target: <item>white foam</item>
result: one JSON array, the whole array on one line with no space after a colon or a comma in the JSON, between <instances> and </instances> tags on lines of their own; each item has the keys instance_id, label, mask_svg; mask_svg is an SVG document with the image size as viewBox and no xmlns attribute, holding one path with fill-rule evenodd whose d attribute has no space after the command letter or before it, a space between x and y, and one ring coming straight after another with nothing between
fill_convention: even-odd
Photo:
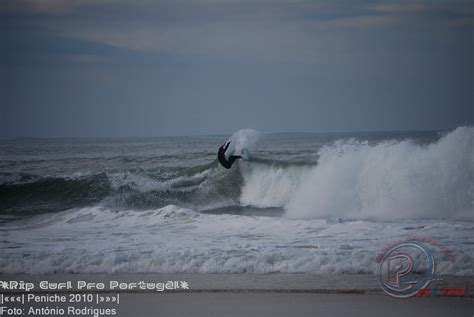
<instances>
[{"instance_id":1,"label":"white foam","mask_svg":"<svg viewBox=\"0 0 474 317\"><path fill-rule=\"evenodd\" d=\"M172 189L175 191L188 191L193 189L193 186L179 188L176 186L183 182L188 183L194 183L198 184L201 180L205 179L210 174L216 171L213 169L206 169L206 170L187 176L179 176L166 180L161 181L153 179L153 178L145 174L140 174L128 171L108 174L111 181L111 184L114 189L118 189L122 186L129 186L143 193L146 193L152 191Z\"/></svg>"},{"instance_id":2,"label":"white foam","mask_svg":"<svg viewBox=\"0 0 474 317\"><path fill-rule=\"evenodd\" d=\"M241 169L244 181L240 198L241 205L250 205L258 207L283 207L290 201L291 197L297 190L302 180L306 173L310 172L310 167L305 168L298 166L284 168L277 166L270 166L254 162L250 164L241 164Z\"/></svg>"},{"instance_id":3,"label":"white foam","mask_svg":"<svg viewBox=\"0 0 474 317\"><path fill-rule=\"evenodd\" d=\"M286 208L287 216L297 218L339 217L365 219L436 218L455 218L474 219L474 127L460 127L446 135L436 143L425 146L418 145L408 140L399 142L382 142L374 145L353 140L347 141L339 141L332 145L324 147L318 151L319 158L317 166L309 169L303 167L281 168L260 164L255 164L244 172L244 186L242 190L241 201L245 205L264 206L280 206Z\"/></svg>"},{"instance_id":4,"label":"white foam","mask_svg":"<svg viewBox=\"0 0 474 317\"><path fill-rule=\"evenodd\" d=\"M460 275L474 275L474 228L472 220L474 185L473 127L463 127L451 132L434 144L422 147L409 141L368 144L355 141L339 142L319 150L318 166L275 166L251 161L240 164L243 180L243 186L240 198L241 204L265 207L281 206L285 208L289 217L275 218L201 214L192 210L173 205L145 211L127 210L119 211L100 206L71 210L55 214L46 214L25 220L5 223L0 228L0 273L102 272L242 272L373 273L377 265L375 258L388 243L415 235L437 240L448 247L456 257L455 261L444 258L442 252L435 250L437 274ZM150 178L118 177L114 186L131 185L150 191L163 185ZM198 187L206 194L207 183L196 181ZM199 173L189 178L203 177L216 170ZM225 177L228 171L223 171L215 177ZM176 179L163 184L173 186Z\"/></svg>"},{"instance_id":5,"label":"white foam","mask_svg":"<svg viewBox=\"0 0 474 317\"><path fill-rule=\"evenodd\" d=\"M241 129L233 134L229 140L231 142L225 154L227 158L231 155L238 155L243 156L247 159L249 156L251 151L255 146L257 142L261 135L261 133L255 130L251 129Z\"/></svg>"},{"instance_id":6,"label":"white foam","mask_svg":"<svg viewBox=\"0 0 474 317\"><path fill-rule=\"evenodd\" d=\"M333 273L373 273L377 266L376 257L389 242L406 238L415 234L435 239L439 237L441 243L449 242L448 246L457 259L453 262L445 258L440 250L434 250L438 274L461 275L473 275L474 240L472 222L441 222L432 220L387 222L355 221L342 221L332 222L316 219L298 220L298 219L201 214L178 206L170 205L160 209L144 211L115 211L102 207L85 208L66 212L36 226L37 220L31 219L28 225L13 227L4 226L0 229L2 256L0 260L0 273L105 272L246 272L259 273L282 272Z\"/></svg>"}]
</instances>

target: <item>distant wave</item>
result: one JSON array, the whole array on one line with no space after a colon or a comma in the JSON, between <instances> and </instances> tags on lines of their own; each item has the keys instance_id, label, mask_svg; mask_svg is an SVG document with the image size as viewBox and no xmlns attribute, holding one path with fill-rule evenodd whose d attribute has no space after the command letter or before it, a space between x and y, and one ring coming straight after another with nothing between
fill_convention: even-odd
<instances>
[{"instance_id":1,"label":"distant wave","mask_svg":"<svg viewBox=\"0 0 474 317\"><path fill-rule=\"evenodd\" d=\"M59 211L71 208L95 205L99 204L111 207L134 208L139 209L158 208L171 204L189 205L199 210L210 208L220 207L237 203L242 182L238 169L234 169L230 173L219 168L215 161L209 164L178 169L172 172L134 171L121 171L59 176L42 176L27 174L9 174L5 173L0 175L0 213L19 213L35 214L37 209L41 213Z\"/></svg>"}]
</instances>

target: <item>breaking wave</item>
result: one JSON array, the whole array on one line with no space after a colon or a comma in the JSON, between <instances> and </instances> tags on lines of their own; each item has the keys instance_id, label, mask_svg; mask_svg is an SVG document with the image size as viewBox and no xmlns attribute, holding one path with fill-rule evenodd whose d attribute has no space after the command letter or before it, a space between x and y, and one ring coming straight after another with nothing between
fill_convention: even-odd
<instances>
[{"instance_id":1,"label":"breaking wave","mask_svg":"<svg viewBox=\"0 0 474 317\"><path fill-rule=\"evenodd\" d=\"M460 127L444 136L438 142L427 145L419 145L410 140L400 141L386 141L375 144L353 140L335 142L333 145L322 147L318 153L319 158L316 167L283 167L261 164L255 164L243 169L244 181L241 198L241 204L263 207L269 206L273 207L278 206L285 208L287 216L297 218L322 218L333 217L389 219L400 218L474 218L474 127Z\"/></svg>"},{"instance_id":2,"label":"breaking wave","mask_svg":"<svg viewBox=\"0 0 474 317\"><path fill-rule=\"evenodd\" d=\"M93 174L88 173L60 176L43 176L24 174L0 173L0 213L24 211L34 213L35 209L43 212L60 211L70 208L99 205L129 209L141 209L160 208L172 204L199 211L229 206L248 206L258 208L282 208L290 218L317 218L340 217L351 219L437 218L470 219L474 218L474 127L461 127L446 134L434 143L421 145L409 139L396 141L392 140L375 143L355 140L341 140L314 150L318 163L308 162L277 161L253 155L249 161L240 161L230 170L225 170L215 161L209 164L187 167L164 168L157 170L132 170L110 171ZM244 139L255 140L256 133L250 132L233 135L237 145Z\"/></svg>"},{"instance_id":3,"label":"breaking wave","mask_svg":"<svg viewBox=\"0 0 474 317\"><path fill-rule=\"evenodd\" d=\"M119 272L185 272L234 273L306 272L322 274L335 273L373 273L377 265L375 257L388 243L416 235L439 239L449 247L456 259L452 261L441 252L435 252L437 275L473 276L474 156L474 127L460 127L428 143L420 144L410 139L367 142L354 139L336 141L321 147L305 146L301 161L296 162L285 153L277 156L278 161L269 155L275 148L253 152L249 161L240 160L228 171L215 162L185 167L155 165L151 168L106 170L98 173L84 171L68 175L43 176L32 174L0 173L0 214L4 219L0 226L2 256L0 262L0 273ZM33 217L9 217L22 212ZM254 217L272 213L272 217ZM251 213L240 212L250 207Z\"/></svg>"},{"instance_id":4,"label":"breaking wave","mask_svg":"<svg viewBox=\"0 0 474 317\"><path fill-rule=\"evenodd\" d=\"M302 220L277 217L244 217L237 215L210 215L172 205L161 208L143 211L129 210L116 211L103 207L90 207L47 214L10 223L0 227L0 233L6 237L1 243L3 255L0 259L0 273L81 273L104 272L189 272L212 273L268 273L275 272L327 274L331 273L370 274L375 271L377 264L375 258L387 243L413 234L413 227L420 226L427 236L443 236L447 240L458 241L450 246L457 260L452 262L441 252L435 252L438 274L444 275L473 276L472 245L469 241L473 230L471 223L452 223L430 220L403 222L338 221L334 222L320 219ZM57 243L52 243L53 236ZM382 232L383 239L379 239Z\"/></svg>"}]
</instances>

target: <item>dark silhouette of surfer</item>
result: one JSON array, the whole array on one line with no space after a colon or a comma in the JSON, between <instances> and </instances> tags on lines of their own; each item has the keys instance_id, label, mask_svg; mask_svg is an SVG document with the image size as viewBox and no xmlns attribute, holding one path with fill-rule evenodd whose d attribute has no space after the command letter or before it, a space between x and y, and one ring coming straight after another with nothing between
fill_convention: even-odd
<instances>
[{"instance_id":1,"label":"dark silhouette of surfer","mask_svg":"<svg viewBox=\"0 0 474 317\"><path fill-rule=\"evenodd\" d=\"M226 159L225 153L231 141L228 141L221 146L218 151L218 160L221 165L227 169L230 169L233 164L237 159L241 158L243 157L239 156L232 155L228 158L230 159Z\"/></svg>"}]
</instances>

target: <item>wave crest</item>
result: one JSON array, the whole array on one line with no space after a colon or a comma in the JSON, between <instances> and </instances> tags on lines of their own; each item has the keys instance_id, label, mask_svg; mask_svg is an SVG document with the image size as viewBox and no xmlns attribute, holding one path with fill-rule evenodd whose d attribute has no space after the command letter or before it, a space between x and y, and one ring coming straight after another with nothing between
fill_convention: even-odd
<instances>
[{"instance_id":1,"label":"wave crest","mask_svg":"<svg viewBox=\"0 0 474 317\"><path fill-rule=\"evenodd\" d=\"M375 144L353 140L336 142L332 145L321 148L318 153L319 157L318 164L312 168L294 167L283 169L272 166L258 165L249 168L249 172L244 175L244 185L241 198L241 203L258 206L280 206L285 208L287 217L302 218L318 218L337 217L375 219L416 218L422 217L433 218L474 218L474 140L474 127L460 127L441 138L438 142L423 146L409 140L401 141L386 141Z\"/></svg>"}]
</instances>

